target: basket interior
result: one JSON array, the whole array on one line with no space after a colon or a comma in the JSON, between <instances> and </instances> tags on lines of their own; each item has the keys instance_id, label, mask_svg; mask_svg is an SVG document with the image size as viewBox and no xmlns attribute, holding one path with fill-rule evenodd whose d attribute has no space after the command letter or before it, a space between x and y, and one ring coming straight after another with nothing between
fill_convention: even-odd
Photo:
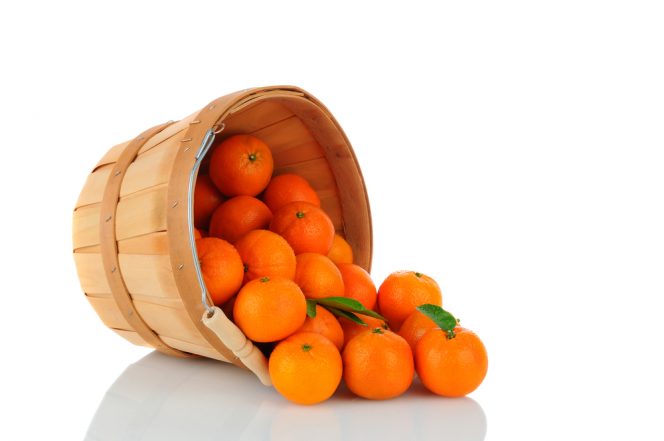
<instances>
[{"instance_id":1,"label":"basket interior","mask_svg":"<svg viewBox=\"0 0 664 441\"><path fill-rule=\"evenodd\" d=\"M333 121L326 117L320 108L310 101L297 97L285 97L273 98L267 97L244 107L233 113L223 120L225 127L217 140L222 140L236 134L250 134L259 138L269 146L273 154L275 167L274 175L293 173L305 178L319 195L321 202L321 206L331 219L337 232L346 237L358 256L365 255L366 244L354 239L347 229L349 213L344 212L340 195L346 185L350 185L345 177L347 173L340 173L340 169L335 169L334 161L343 161L336 155L330 156L329 144L334 144L333 149L337 152L341 141L345 150L352 152L345 137ZM199 173L207 174L210 157L215 147L220 142L216 142L202 163ZM355 172L354 181L362 180L358 168ZM369 261L365 258L359 264L369 269ZM363 216L360 212L352 216ZM364 193L355 197L365 197ZM371 222L365 218L362 222ZM364 189L362 181L362 193Z\"/></svg>"}]
</instances>

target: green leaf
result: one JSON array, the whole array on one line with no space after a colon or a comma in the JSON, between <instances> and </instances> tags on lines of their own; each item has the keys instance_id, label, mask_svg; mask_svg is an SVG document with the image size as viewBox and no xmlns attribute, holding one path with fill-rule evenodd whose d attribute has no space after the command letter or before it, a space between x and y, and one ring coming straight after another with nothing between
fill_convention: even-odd
<instances>
[{"instance_id":1,"label":"green leaf","mask_svg":"<svg viewBox=\"0 0 664 441\"><path fill-rule=\"evenodd\" d=\"M457 320L452 314L445 310L441 307L437 305L429 304L424 304L417 307L416 309L432 320L438 327L444 331L453 331L453 330L457 324Z\"/></svg>"},{"instance_id":2,"label":"green leaf","mask_svg":"<svg viewBox=\"0 0 664 441\"><path fill-rule=\"evenodd\" d=\"M380 320L387 321L386 319L377 313L364 307L360 302L354 299L345 297L328 297L316 299L317 303L327 307L331 307L337 309L357 314L366 315Z\"/></svg>"},{"instance_id":3,"label":"green leaf","mask_svg":"<svg viewBox=\"0 0 664 441\"><path fill-rule=\"evenodd\" d=\"M365 322L352 312L347 311L328 306L326 307L330 312L339 317L343 317L363 326L369 326Z\"/></svg>"},{"instance_id":4,"label":"green leaf","mask_svg":"<svg viewBox=\"0 0 664 441\"><path fill-rule=\"evenodd\" d=\"M307 299L306 302L306 307L307 305L306 312L307 316L311 318L315 318L316 316L316 304L315 300Z\"/></svg>"}]
</instances>

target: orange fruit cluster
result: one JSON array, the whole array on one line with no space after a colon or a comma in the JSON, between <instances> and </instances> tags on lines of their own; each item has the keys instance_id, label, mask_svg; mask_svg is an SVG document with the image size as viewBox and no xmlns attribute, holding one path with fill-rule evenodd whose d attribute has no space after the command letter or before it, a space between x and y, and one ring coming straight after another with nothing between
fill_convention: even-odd
<instances>
[{"instance_id":1,"label":"orange fruit cluster","mask_svg":"<svg viewBox=\"0 0 664 441\"><path fill-rule=\"evenodd\" d=\"M323 209L319 195L306 179L294 174L274 175L274 162L270 148L256 136L234 135L223 140L212 151L207 172L198 176L194 196L194 218L197 250L205 284L212 301L226 312L249 339L260 343L269 358L269 373L276 390L289 400L302 404L318 403L332 396L342 380L353 393L367 399L391 399L408 391L416 372L426 388L442 396L461 396L473 391L483 381L487 368L486 350L475 334L448 321L454 329L444 326L430 311L443 305L439 285L431 278L418 272L398 271L388 276L378 289L365 269L355 264L352 246L335 229L333 222Z\"/></svg>"}]
</instances>

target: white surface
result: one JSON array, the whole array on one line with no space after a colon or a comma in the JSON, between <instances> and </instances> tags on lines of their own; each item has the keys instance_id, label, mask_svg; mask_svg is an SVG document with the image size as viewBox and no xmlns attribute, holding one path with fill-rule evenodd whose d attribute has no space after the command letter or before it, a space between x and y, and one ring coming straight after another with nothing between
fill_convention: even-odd
<instances>
[{"instance_id":1,"label":"white surface","mask_svg":"<svg viewBox=\"0 0 664 441\"><path fill-rule=\"evenodd\" d=\"M121 439L116 431L129 430L124 439L182 439L191 432L218 439L226 429L259 439L287 439L291 429L367 439L424 438L475 439L482 434L459 421L486 422L486 440L579 439L664 439L661 421L664 367L661 337L664 254L664 129L664 15L659 1L553 1L455 2L436 8L416 2L375 6L279 2L275 4L134 2L3 2L0 8L0 120L2 135L0 278L2 289L0 320L3 355L0 396L3 411L0 439L83 439L88 431L98 439ZM148 351L130 345L103 327L80 292L70 252L71 210L90 168L109 147L165 120L182 118L220 95L251 86L287 83L303 86L323 101L338 118L356 149L369 189L375 229L374 277L378 283L393 269L418 269L439 280L446 306L484 339L491 361L486 382L468 400L451 402L413 392L387 404L352 400L343 392L330 403L311 408L293 407L240 372L205 361L177 362L153 355L135 365ZM128 406L118 406L113 397L127 398Z\"/></svg>"}]
</instances>

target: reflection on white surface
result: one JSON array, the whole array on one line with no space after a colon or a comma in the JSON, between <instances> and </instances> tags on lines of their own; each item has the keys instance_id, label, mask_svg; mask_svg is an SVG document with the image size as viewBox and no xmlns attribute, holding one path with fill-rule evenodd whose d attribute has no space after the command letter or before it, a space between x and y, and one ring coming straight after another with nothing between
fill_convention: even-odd
<instances>
[{"instance_id":1,"label":"reflection on white surface","mask_svg":"<svg viewBox=\"0 0 664 441\"><path fill-rule=\"evenodd\" d=\"M370 439L393 440L433 440L482 441L486 432L486 419L480 404L469 398L447 399L428 394L418 382L404 395L396 399L385 401L369 401L355 397L343 387L327 402L313 406L299 406L286 401L272 388L266 388L251 374L234 366L206 359L177 359L153 352L127 368L106 393L88 429L86 440L94 441L139 440L308 440L366 440Z\"/></svg>"}]
</instances>

